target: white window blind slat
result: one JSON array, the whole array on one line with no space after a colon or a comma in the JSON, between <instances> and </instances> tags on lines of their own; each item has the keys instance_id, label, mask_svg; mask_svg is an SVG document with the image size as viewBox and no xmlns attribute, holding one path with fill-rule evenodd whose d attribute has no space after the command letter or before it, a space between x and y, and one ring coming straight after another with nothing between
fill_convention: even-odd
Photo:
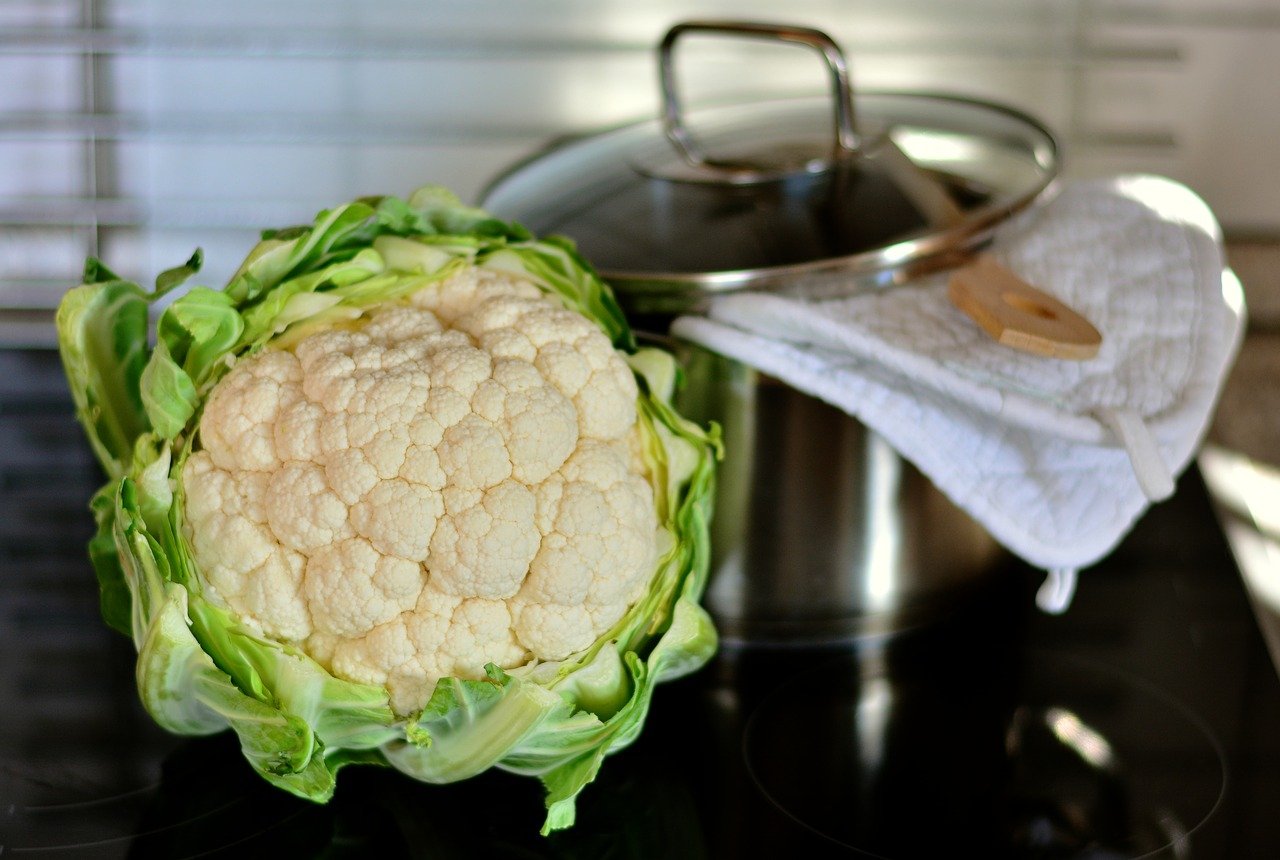
<instances>
[{"instance_id":1,"label":"white window blind slat","mask_svg":"<svg viewBox=\"0 0 1280 860\"><path fill-rule=\"evenodd\" d=\"M945 91L1006 102L1039 116L1066 138L1068 168L1076 174L1145 169L1178 177L1204 193L1228 225L1280 235L1280 147L1280 104L1258 88L1280 78L1280 10L1269 0L891 0L797 0L784 8L772 0L546 0L514 3L506 0L109 0L0 0L0 313L22 311L22 332L31 332L31 311L51 308L93 252L125 274L142 280L183 259L197 243L207 246L210 284L229 275L260 227L305 221L320 207L367 193L406 192L419 183L442 182L472 201L494 174L556 137L657 114L654 45L669 24L686 17L780 19L825 29L847 48L856 87ZM678 58L681 86L694 104L826 89L821 64L802 49L702 38L682 44Z\"/></svg>"}]
</instances>

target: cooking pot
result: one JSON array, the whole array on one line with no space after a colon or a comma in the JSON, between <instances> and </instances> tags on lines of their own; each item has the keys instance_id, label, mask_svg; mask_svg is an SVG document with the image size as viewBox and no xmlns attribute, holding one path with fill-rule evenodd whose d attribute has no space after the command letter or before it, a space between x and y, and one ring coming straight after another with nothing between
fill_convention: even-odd
<instances>
[{"instance_id":1,"label":"cooking pot","mask_svg":"<svg viewBox=\"0 0 1280 860\"><path fill-rule=\"evenodd\" d=\"M1059 146L1050 131L1026 114L987 102L938 94L851 91L845 57L831 38L813 29L761 23L700 21L675 25L658 46L663 116L555 144L503 173L484 193L482 204L497 216L522 222L536 233L569 235L611 284L637 330L662 339L676 315L702 312L715 296L738 290L762 290L822 297L888 288L966 260L1011 215L1048 197L1059 170ZM687 343L675 343L687 376L677 404L693 420L719 422L726 440L713 528L713 569L706 600L727 644L811 644L885 633L929 619L998 567L1001 551L990 537L882 439L854 418L745 365ZM774 40L814 47L827 65L832 89L830 97L781 99L705 109L686 115L675 83L675 46L689 33Z\"/></svg>"}]
</instances>

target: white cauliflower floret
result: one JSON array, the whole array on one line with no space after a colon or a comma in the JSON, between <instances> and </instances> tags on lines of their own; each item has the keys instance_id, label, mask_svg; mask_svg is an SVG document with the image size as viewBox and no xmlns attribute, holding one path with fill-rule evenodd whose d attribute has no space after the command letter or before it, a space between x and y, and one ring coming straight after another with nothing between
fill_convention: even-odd
<instances>
[{"instance_id":1,"label":"white cauliflower floret","mask_svg":"<svg viewBox=\"0 0 1280 860\"><path fill-rule=\"evenodd\" d=\"M379 553L368 541L361 538L350 538L319 550L307 560L304 588L316 628L322 632L349 637L363 635L376 626L390 620L415 604L423 585L423 573L419 565L405 559Z\"/></svg>"},{"instance_id":2,"label":"white cauliflower floret","mask_svg":"<svg viewBox=\"0 0 1280 860\"><path fill-rule=\"evenodd\" d=\"M432 584L440 590L463 597L507 598L516 595L538 549L541 537L534 524L536 505L533 493L525 486L515 481L505 481L485 492L478 502L441 522L432 541L428 567L433 572Z\"/></svg>"},{"instance_id":3,"label":"white cauliflower floret","mask_svg":"<svg viewBox=\"0 0 1280 860\"><path fill-rule=\"evenodd\" d=\"M311 554L349 535L348 508L330 487L323 470L313 462L290 461L272 475L265 501L266 519L278 541L288 547L302 553Z\"/></svg>"},{"instance_id":4,"label":"white cauliflower floret","mask_svg":"<svg viewBox=\"0 0 1280 860\"><path fill-rule=\"evenodd\" d=\"M351 509L352 522L358 533L369 540L378 551L388 555L419 562L426 560L433 535L437 529L437 522L443 511L443 501L440 493L397 477L380 481ZM384 514L388 511L395 511L398 515L390 518Z\"/></svg>"},{"instance_id":5,"label":"white cauliflower floret","mask_svg":"<svg viewBox=\"0 0 1280 860\"><path fill-rule=\"evenodd\" d=\"M287 350L270 348L240 361L210 394L200 425L200 446L183 465L187 536L212 598L236 612L251 629L298 646L343 679L387 686L394 710L404 715L423 706L441 676L481 677L487 662L509 669L533 660L560 660L593 644L638 600L655 565L660 537L652 487L637 454L637 385L629 368L599 329L516 276L472 268L349 325L307 335Z\"/></svg>"},{"instance_id":6,"label":"white cauliflower floret","mask_svg":"<svg viewBox=\"0 0 1280 860\"><path fill-rule=\"evenodd\" d=\"M300 398L299 383L301 375L297 360L286 352L269 351L238 373L229 374L224 385L216 386L208 400L201 423L201 435L215 463L222 468L267 471L277 468L280 464L274 440L275 427L279 414Z\"/></svg>"}]
</instances>

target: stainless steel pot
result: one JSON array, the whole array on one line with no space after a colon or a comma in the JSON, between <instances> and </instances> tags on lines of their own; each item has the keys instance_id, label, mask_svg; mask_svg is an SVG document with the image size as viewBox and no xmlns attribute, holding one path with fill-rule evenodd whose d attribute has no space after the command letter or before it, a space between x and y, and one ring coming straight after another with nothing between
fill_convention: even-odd
<instances>
[{"instance_id":1,"label":"stainless steel pot","mask_svg":"<svg viewBox=\"0 0 1280 860\"><path fill-rule=\"evenodd\" d=\"M1054 135L1030 117L999 105L948 96L906 93L851 93L844 56L829 36L807 28L739 22L688 22L672 28L658 48L664 116L556 145L507 171L492 184L481 202L498 216L520 221L539 234L568 234L608 280L637 328L661 337L676 314L700 312L717 295L743 288L824 296L884 288L966 259L1006 218L1049 195L1060 164ZM686 343L675 345L688 377L678 405L687 416L723 426L727 453L719 474L712 577L706 600L727 642L809 644L880 634L926 619L992 570L1001 553L994 541L883 440L854 418L737 362ZM690 32L774 39L806 45L820 52L830 72L833 96L717 107L685 118L675 84L674 47Z\"/></svg>"}]
</instances>

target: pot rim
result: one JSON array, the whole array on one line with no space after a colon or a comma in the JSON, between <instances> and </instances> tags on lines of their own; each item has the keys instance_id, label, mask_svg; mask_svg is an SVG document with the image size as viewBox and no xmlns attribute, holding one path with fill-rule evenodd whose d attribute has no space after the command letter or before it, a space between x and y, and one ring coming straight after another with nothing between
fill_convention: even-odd
<instances>
[{"instance_id":1,"label":"pot rim","mask_svg":"<svg viewBox=\"0 0 1280 860\"><path fill-rule=\"evenodd\" d=\"M1034 204L1055 195L1062 169L1062 147L1058 136L1041 121L1018 108L984 99L938 91L896 90L859 90L856 98L905 100L923 103L932 101L990 112L1018 122L1039 138L1044 147L1036 152L1041 174L1036 181L1007 199L968 210L962 222L945 228L927 227L887 245L850 254L801 262L751 268L704 271L639 271L599 267L599 274L621 292L639 297L711 296L749 288L768 288L813 275L840 272L849 274L898 273L908 279L947 265L943 260L962 257L991 238L996 228ZM661 128L661 119L630 120L599 129L557 138L499 172L480 190L480 205L487 207L490 200L505 185L561 151L615 134L646 127ZM814 98L812 94L757 101L734 101L704 108L708 111L753 108L765 109L771 104L791 105ZM896 276L891 282L901 283L905 278Z\"/></svg>"}]
</instances>

